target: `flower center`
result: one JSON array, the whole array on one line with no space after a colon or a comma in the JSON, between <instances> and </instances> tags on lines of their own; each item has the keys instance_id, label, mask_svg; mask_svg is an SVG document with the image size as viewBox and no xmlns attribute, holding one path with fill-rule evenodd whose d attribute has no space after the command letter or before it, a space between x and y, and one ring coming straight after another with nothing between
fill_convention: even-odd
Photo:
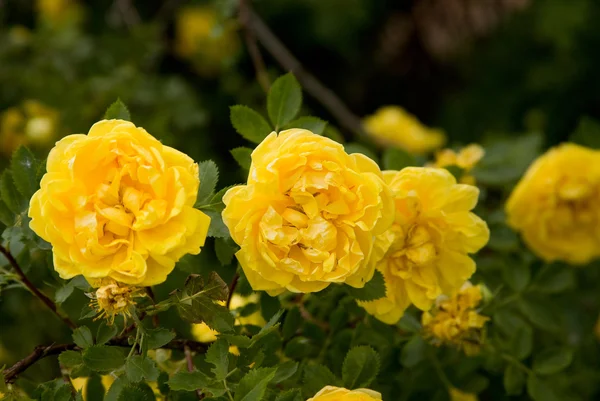
<instances>
[{"instance_id":1,"label":"flower center","mask_svg":"<svg viewBox=\"0 0 600 401\"><path fill-rule=\"evenodd\" d=\"M566 229L575 228L579 230L588 228L593 229L597 224L599 218L597 208L598 190L596 186L584 179L580 180L571 180L563 182L557 190L556 197L556 209L552 216L551 223L555 230L562 233Z\"/></svg>"},{"instance_id":2,"label":"flower center","mask_svg":"<svg viewBox=\"0 0 600 401\"><path fill-rule=\"evenodd\" d=\"M431 263L437 256L437 251L431 235L428 229L422 225L416 224L409 228L405 236L400 227L396 227L396 239L390 250L390 272L395 276L405 279L411 278L413 274L413 269Z\"/></svg>"}]
</instances>

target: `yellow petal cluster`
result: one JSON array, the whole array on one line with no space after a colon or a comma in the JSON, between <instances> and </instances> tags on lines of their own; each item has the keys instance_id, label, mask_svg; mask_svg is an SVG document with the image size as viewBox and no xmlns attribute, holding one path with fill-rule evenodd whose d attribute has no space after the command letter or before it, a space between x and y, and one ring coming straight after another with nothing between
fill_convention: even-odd
<instances>
[{"instance_id":1,"label":"yellow petal cluster","mask_svg":"<svg viewBox=\"0 0 600 401\"><path fill-rule=\"evenodd\" d=\"M439 295L455 293L475 271L475 263L468 255L481 249L489 240L489 230L485 222L471 211L477 203L479 191L476 187L464 184L457 184L455 179L447 170L429 167L409 167L399 171L383 171L384 178L394 194L396 214L394 223L391 229L376 237L371 261L383 275L386 283L386 297L373 301L360 303L368 312L383 322L394 324L399 320L408 306L412 304L422 310L429 310Z\"/></svg>"},{"instance_id":2,"label":"yellow petal cluster","mask_svg":"<svg viewBox=\"0 0 600 401\"><path fill-rule=\"evenodd\" d=\"M58 117L58 113L55 109L48 107L37 101L33 100L27 100L17 107L12 107L4 111L0 116L0 152L8 156L21 145L30 145L41 146L50 144L57 134Z\"/></svg>"},{"instance_id":3,"label":"yellow petal cluster","mask_svg":"<svg viewBox=\"0 0 600 401\"><path fill-rule=\"evenodd\" d=\"M482 299L482 294L480 286L473 286L467 282L463 288L455 295L449 298L442 297L431 311L422 314L422 323L425 337L430 338L435 345L450 344L462 349L468 355L474 355L479 352L483 339L483 329L485 324L490 318L480 315L476 310Z\"/></svg>"},{"instance_id":4,"label":"yellow petal cluster","mask_svg":"<svg viewBox=\"0 0 600 401\"><path fill-rule=\"evenodd\" d=\"M456 388L450 388L449 392L450 396L450 401L478 401L478 398L476 394L464 392Z\"/></svg>"},{"instance_id":5,"label":"yellow petal cluster","mask_svg":"<svg viewBox=\"0 0 600 401\"><path fill-rule=\"evenodd\" d=\"M247 185L236 186L228 191L223 198L226 207L221 215L234 240L241 248L236 255L253 290L266 290L273 295L287 290L305 293L320 291L332 283L346 283L354 287L361 287L372 278L374 270L368 263L373 243L373 236L383 233L393 221L394 211L391 193L383 181L378 167L372 160L361 154L348 155L339 143L303 129L289 129L278 134L272 133L254 150Z\"/></svg>"},{"instance_id":6,"label":"yellow petal cluster","mask_svg":"<svg viewBox=\"0 0 600 401\"><path fill-rule=\"evenodd\" d=\"M551 149L535 161L515 188L507 201L506 210L509 225L521 233L529 248L546 261L563 261L573 264L584 264L600 255L600 208L598 204L600 197L600 152L574 144L567 143Z\"/></svg>"},{"instance_id":7,"label":"yellow petal cluster","mask_svg":"<svg viewBox=\"0 0 600 401\"><path fill-rule=\"evenodd\" d=\"M198 165L186 155L163 144L144 130L127 121L119 120L104 120L94 124L87 135L70 135L59 141L48 156L47 171L41 181L41 187L30 200L30 228L53 246L54 268L64 280L81 274L96 288L105 277L130 285L145 286L158 284L164 281L179 259L187 253L198 254L207 234L210 218L194 207L199 184Z\"/></svg>"},{"instance_id":8,"label":"yellow petal cluster","mask_svg":"<svg viewBox=\"0 0 600 401\"><path fill-rule=\"evenodd\" d=\"M219 21L215 8L200 6L188 6L180 9L176 17L175 30L175 51L180 57L190 60L198 72L204 75L212 75L220 70L221 64L232 58L239 50L240 46L235 24L230 21Z\"/></svg>"},{"instance_id":9,"label":"yellow petal cluster","mask_svg":"<svg viewBox=\"0 0 600 401\"><path fill-rule=\"evenodd\" d=\"M470 173L476 164L482 159L485 154L484 148L477 144L471 144L456 152L451 149L444 149L436 153L436 158L433 164L434 167L442 168L452 166L458 166L463 170L463 174L460 178L460 182L466 184L475 185L475 178Z\"/></svg>"},{"instance_id":10,"label":"yellow petal cluster","mask_svg":"<svg viewBox=\"0 0 600 401\"><path fill-rule=\"evenodd\" d=\"M364 119L364 125L367 132L377 141L386 146L393 146L414 154L425 154L440 148L446 141L446 136L442 131L426 127L414 116L399 106L385 106L376 111L376 113Z\"/></svg>"},{"instance_id":11,"label":"yellow petal cluster","mask_svg":"<svg viewBox=\"0 0 600 401\"><path fill-rule=\"evenodd\" d=\"M306 401L381 401L382 399L381 394L372 390L366 389L359 389L351 390L330 386L326 386L321 390L312 398Z\"/></svg>"},{"instance_id":12,"label":"yellow petal cluster","mask_svg":"<svg viewBox=\"0 0 600 401\"><path fill-rule=\"evenodd\" d=\"M97 318L106 318L111 325L118 314L127 317L131 316L130 308L134 306L135 302L134 298L143 296L140 288L118 283L111 280L104 279L99 281L102 285L92 294L87 294L92 298L91 305L99 314Z\"/></svg>"}]
</instances>

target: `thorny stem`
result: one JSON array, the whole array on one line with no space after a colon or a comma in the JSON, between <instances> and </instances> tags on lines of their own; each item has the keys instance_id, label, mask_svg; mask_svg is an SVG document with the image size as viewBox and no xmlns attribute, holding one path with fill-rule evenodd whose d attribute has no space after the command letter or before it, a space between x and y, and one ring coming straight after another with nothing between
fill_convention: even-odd
<instances>
[{"instance_id":1,"label":"thorny stem","mask_svg":"<svg viewBox=\"0 0 600 401\"><path fill-rule=\"evenodd\" d=\"M255 33L251 24L249 23L251 16L250 4L251 0L240 0L239 5L239 14L238 18L241 24L244 28L244 37L248 52L252 60L255 70L257 80L266 94L269 90L270 86L269 78L266 69L265 64L257 44Z\"/></svg>"},{"instance_id":2,"label":"thorny stem","mask_svg":"<svg viewBox=\"0 0 600 401\"><path fill-rule=\"evenodd\" d=\"M229 291L228 296L226 303L226 308L229 309L230 307L231 300L237 286L237 284L239 280L239 274L236 273L233 278L231 283L229 287Z\"/></svg>"},{"instance_id":3,"label":"thorny stem","mask_svg":"<svg viewBox=\"0 0 600 401\"><path fill-rule=\"evenodd\" d=\"M26 276L23 271L20 267L17 261L7 248L1 245L0 246L0 251L6 258L10 264L17 274L20 281L39 299L55 314L66 324L72 329L74 329L78 326L68 317L63 315L59 312L57 307L55 303L35 287L35 286Z\"/></svg>"},{"instance_id":4,"label":"thorny stem","mask_svg":"<svg viewBox=\"0 0 600 401\"><path fill-rule=\"evenodd\" d=\"M298 59L294 56L276 36L265 23L252 9L249 4L245 3L244 6L247 10L248 16L247 20L241 19L240 22L245 25L246 29L251 29L258 40L283 68L293 72L302 85L304 89L323 105L336 119L340 125L349 131L358 136L364 137L366 134L360 119L348 108L334 92L322 84L318 79L305 69Z\"/></svg>"},{"instance_id":5,"label":"thorny stem","mask_svg":"<svg viewBox=\"0 0 600 401\"><path fill-rule=\"evenodd\" d=\"M194 367L191 350L190 350L189 346L185 345L184 347L184 351L185 357L187 364L187 368L188 372L192 372L194 371ZM199 400L203 399L205 397L199 389L196 389L196 393Z\"/></svg>"}]
</instances>

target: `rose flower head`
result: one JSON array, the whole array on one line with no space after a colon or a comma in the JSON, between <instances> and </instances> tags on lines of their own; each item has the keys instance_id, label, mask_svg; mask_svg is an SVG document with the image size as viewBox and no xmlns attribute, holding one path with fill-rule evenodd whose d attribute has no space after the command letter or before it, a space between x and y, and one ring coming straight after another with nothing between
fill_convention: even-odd
<instances>
[{"instance_id":1,"label":"rose flower head","mask_svg":"<svg viewBox=\"0 0 600 401\"><path fill-rule=\"evenodd\" d=\"M489 318L478 313L476 309L481 302L482 298L481 288L466 282L461 290L451 298L439 297L436 307L422 315L422 323L425 337L432 339L433 345L451 344L461 349L468 355L476 355L479 351L484 340L483 329Z\"/></svg>"},{"instance_id":2,"label":"rose flower head","mask_svg":"<svg viewBox=\"0 0 600 401\"><path fill-rule=\"evenodd\" d=\"M424 126L415 116L398 106L385 106L376 111L376 113L364 119L364 125L367 132L372 138L383 145L396 147L414 154L425 154L440 148L446 141L445 135L442 131Z\"/></svg>"},{"instance_id":3,"label":"rose flower head","mask_svg":"<svg viewBox=\"0 0 600 401\"><path fill-rule=\"evenodd\" d=\"M90 306L99 313L96 319L105 318L108 320L109 324L113 324L114 320L117 315L122 315L126 318L131 316L131 308L135 306L135 298L145 296L140 287L135 287L124 284L120 284L109 279L101 280L101 286L93 293L87 295L92 299Z\"/></svg>"},{"instance_id":4,"label":"rose flower head","mask_svg":"<svg viewBox=\"0 0 600 401\"><path fill-rule=\"evenodd\" d=\"M551 149L534 162L512 192L506 204L506 211L509 225L520 233L529 248L546 261L563 261L573 264L584 264L600 256L600 208L598 204L600 200L600 152L574 144L567 143Z\"/></svg>"},{"instance_id":5,"label":"rose flower head","mask_svg":"<svg viewBox=\"0 0 600 401\"><path fill-rule=\"evenodd\" d=\"M59 141L48 156L46 173L41 180L41 188L31 197L29 214L31 229L52 245L55 269L64 280L82 274L92 286L98 287L105 278L134 286L147 286L162 283L182 256L189 253L198 254L207 234L210 218L194 207L199 184L198 165L188 156L170 147L164 145L144 130L127 121L119 120L103 120L93 125L87 135L70 135Z\"/></svg>"},{"instance_id":6,"label":"rose flower head","mask_svg":"<svg viewBox=\"0 0 600 401\"><path fill-rule=\"evenodd\" d=\"M477 163L482 159L485 154L484 148L477 144L470 144L456 152L451 149L444 149L436 153L436 157L435 161L432 165L435 167L441 168L453 166L457 166L464 172L460 178L460 182L466 184L475 185L475 178L470 173Z\"/></svg>"},{"instance_id":7,"label":"rose flower head","mask_svg":"<svg viewBox=\"0 0 600 401\"><path fill-rule=\"evenodd\" d=\"M306 401L381 401L382 399L381 394L375 391L367 389L359 389L351 390L330 386L326 386L311 398Z\"/></svg>"},{"instance_id":8,"label":"rose flower head","mask_svg":"<svg viewBox=\"0 0 600 401\"><path fill-rule=\"evenodd\" d=\"M391 229L376 237L371 261L383 274L386 285L386 297L377 300L359 303L371 314L380 320L389 324L395 324L412 303L421 310L429 310L439 295L455 293L475 271L475 263L468 254L476 252L486 244L489 238L489 230L485 222L471 211L477 203L479 191L476 186L457 184L455 178L447 170L428 167L409 167L399 171L383 171L386 182L394 193L396 213L395 221Z\"/></svg>"},{"instance_id":9,"label":"rose flower head","mask_svg":"<svg viewBox=\"0 0 600 401\"><path fill-rule=\"evenodd\" d=\"M320 291L332 283L346 283L355 287L361 287L372 278L374 270L368 263L374 235L383 233L393 221L394 211L391 193L383 181L379 168L372 160L361 154L348 155L341 144L303 129L291 129L278 133L271 133L253 152L247 185L236 186L228 191L223 198L226 207L221 215L233 238L241 248L236 255L252 288L277 294L286 290L305 293Z\"/></svg>"}]
</instances>

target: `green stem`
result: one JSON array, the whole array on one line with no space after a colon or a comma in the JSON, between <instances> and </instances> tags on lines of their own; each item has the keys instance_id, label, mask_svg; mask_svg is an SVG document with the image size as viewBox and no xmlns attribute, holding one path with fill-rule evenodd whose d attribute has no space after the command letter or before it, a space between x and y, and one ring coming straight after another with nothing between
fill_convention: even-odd
<instances>
[{"instance_id":1,"label":"green stem","mask_svg":"<svg viewBox=\"0 0 600 401\"><path fill-rule=\"evenodd\" d=\"M226 392L230 400L230 401L234 401L234 399L227 385L227 383L225 379L224 378L223 382Z\"/></svg>"},{"instance_id":2,"label":"green stem","mask_svg":"<svg viewBox=\"0 0 600 401\"><path fill-rule=\"evenodd\" d=\"M134 353L140 338L141 331L138 326L137 328L136 326L136 335L134 343L127 357L128 360Z\"/></svg>"},{"instance_id":3,"label":"green stem","mask_svg":"<svg viewBox=\"0 0 600 401\"><path fill-rule=\"evenodd\" d=\"M437 357L432 349L429 349L428 352L429 357L436 372L438 376L442 382L448 390L454 387L448 378L443 369Z\"/></svg>"}]
</instances>

